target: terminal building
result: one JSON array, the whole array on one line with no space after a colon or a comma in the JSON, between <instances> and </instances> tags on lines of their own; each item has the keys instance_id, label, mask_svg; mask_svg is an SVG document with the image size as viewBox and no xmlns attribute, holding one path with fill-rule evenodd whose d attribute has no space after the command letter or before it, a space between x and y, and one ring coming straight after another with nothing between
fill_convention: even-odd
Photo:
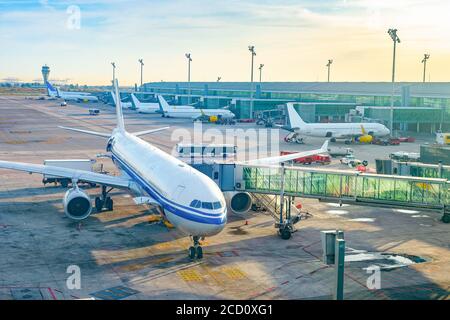
<instances>
[{"instance_id":1,"label":"terminal building","mask_svg":"<svg viewBox=\"0 0 450 320\"><path fill-rule=\"evenodd\" d=\"M394 103L394 130L400 130L431 133L439 130L450 131L450 83L425 83L401 82L395 83L394 88L390 82L263 82L254 84L253 112L275 109L287 102L298 102L295 106L306 122L342 122L348 120L356 121L366 119L383 123L388 125L390 117L391 96L393 91ZM188 82L158 82L144 84L144 92L151 93L157 93L173 98L180 104L186 104L190 93L192 102L196 102L204 108L214 108L228 106L236 115L238 119L250 118L251 86L250 82L191 82L189 86Z\"/></svg>"}]
</instances>

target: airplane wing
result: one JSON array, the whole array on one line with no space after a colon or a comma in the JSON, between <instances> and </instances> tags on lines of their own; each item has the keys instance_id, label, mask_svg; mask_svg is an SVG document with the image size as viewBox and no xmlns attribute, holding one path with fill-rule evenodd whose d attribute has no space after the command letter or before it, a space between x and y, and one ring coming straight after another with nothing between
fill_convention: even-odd
<instances>
[{"instance_id":1,"label":"airplane wing","mask_svg":"<svg viewBox=\"0 0 450 320\"><path fill-rule=\"evenodd\" d=\"M326 140L320 149L313 150L300 152L286 155L282 156L278 156L259 159L247 161L245 164L259 165L260 164L265 165L276 164L289 161L303 157L319 154L328 153L328 145L329 141L327 140Z\"/></svg>"},{"instance_id":2,"label":"airplane wing","mask_svg":"<svg viewBox=\"0 0 450 320\"><path fill-rule=\"evenodd\" d=\"M46 174L54 176L68 178L72 180L76 179L77 180L82 181L119 188L129 188L132 180L126 178L113 176L81 170L78 170L53 166L33 164L24 163L18 162L0 161L0 168L8 169L33 173Z\"/></svg>"}]
</instances>

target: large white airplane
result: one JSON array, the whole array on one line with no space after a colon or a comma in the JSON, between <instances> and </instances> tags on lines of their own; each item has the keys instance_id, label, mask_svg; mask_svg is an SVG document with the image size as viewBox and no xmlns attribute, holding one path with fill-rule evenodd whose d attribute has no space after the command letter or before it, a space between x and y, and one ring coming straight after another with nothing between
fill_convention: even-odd
<instances>
[{"instance_id":1,"label":"large white airplane","mask_svg":"<svg viewBox=\"0 0 450 320\"><path fill-rule=\"evenodd\" d=\"M60 98L65 100L66 101L88 102L98 102L98 97L95 96L88 93L82 92L73 92L61 91L57 88L53 87L49 82L46 82L47 90L49 96L53 98Z\"/></svg>"},{"instance_id":2,"label":"large white airplane","mask_svg":"<svg viewBox=\"0 0 450 320\"><path fill-rule=\"evenodd\" d=\"M131 102L134 108L140 113L161 113L161 110L159 106L159 103L143 103L138 100L136 96L132 93L131 96Z\"/></svg>"},{"instance_id":3,"label":"large white airplane","mask_svg":"<svg viewBox=\"0 0 450 320\"><path fill-rule=\"evenodd\" d=\"M131 109L133 106L131 102L124 102L120 100L120 96L119 95L119 99L122 107L124 108ZM117 105L117 102L115 93L112 91L110 92L113 99L114 105Z\"/></svg>"},{"instance_id":4,"label":"large white airplane","mask_svg":"<svg viewBox=\"0 0 450 320\"><path fill-rule=\"evenodd\" d=\"M158 95L158 99L161 110L164 116L170 118L183 118L196 119L202 116L220 116L223 118L233 118L236 116L232 112L226 109L198 109L191 106L177 106L169 105L164 98L160 95Z\"/></svg>"},{"instance_id":5,"label":"large white airplane","mask_svg":"<svg viewBox=\"0 0 450 320\"><path fill-rule=\"evenodd\" d=\"M129 192L135 196L134 201L138 204L149 204L157 207L161 213L174 227L191 236L193 244L189 249L189 255L192 259L196 257L200 259L204 255L199 240L207 236L212 236L220 232L224 227L227 221L227 202L225 198L231 203L234 197L244 201L233 201L241 204L240 212L236 207L231 210L241 213L251 208L251 196L244 192L233 192L223 193L214 181L202 173L138 137L167 129L167 127L130 133L125 130L117 80L115 86L117 127L110 133L63 127L60 128L101 137L107 139L106 151L110 153L110 157L121 173L120 177L80 170L44 165L5 161L0 161L0 168L43 174L72 179L72 188L67 191L63 199L64 213L71 219L78 221L88 218L93 211L90 197L76 183L80 181L94 183L102 186L102 196L95 198L95 206L97 211L101 211L105 207L109 210L113 210L113 201L108 195L107 187L123 189ZM327 152L328 140L320 149L287 155L249 161L251 165L266 164L274 164L292 160L299 157Z\"/></svg>"},{"instance_id":6,"label":"large white airplane","mask_svg":"<svg viewBox=\"0 0 450 320\"><path fill-rule=\"evenodd\" d=\"M331 139L331 141L338 139L357 139L362 142L371 142L373 137L380 137L389 135L390 131L387 127L379 123L305 123L303 120L294 108L293 103L287 103L288 119L288 126L283 128L296 133L300 135L316 137L325 137Z\"/></svg>"}]
</instances>

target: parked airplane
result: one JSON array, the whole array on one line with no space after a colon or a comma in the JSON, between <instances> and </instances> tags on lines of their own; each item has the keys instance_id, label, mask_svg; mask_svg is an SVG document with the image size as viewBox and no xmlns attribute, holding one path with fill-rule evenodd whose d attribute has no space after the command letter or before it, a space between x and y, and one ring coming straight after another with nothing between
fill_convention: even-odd
<instances>
[{"instance_id":1,"label":"parked airplane","mask_svg":"<svg viewBox=\"0 0 450 320\"><path fill-rule=\"evenodd\" d=\"M131 102L123 102L121 99L120 101L122 108L124 108L131 109L133 106ZM117 104L117 102L115 93L111 91L111 95L113 99L113 100L115 107ZM119 98L120 100L120 95Z\"/></svg>"},{"instance_id":2,"label":"parked airplane","mask_svg":"<svg viewBox=\"0 0 450 320\"><path fill-rule=\"evenodd\" d=\"M202 116L220 116L223 118L233 118L236 116L232 112L226 109L206 109L194 108L191 106L177 106L169 105L164 98L160 95L158 95L158 99L161 110L163 113L163 117L174 118L183 118L196 119Z\"/></svg>"},{"instance_id":3,"label":"parked airplane","mask_svg":"<svg viewBox=\"0 0 450 320\"><path fill-rule=\"evenodd\" d=\"M109 210L113 210L113 201L108 195L107 187L125 189L135 196L134 201L138 204L149 204L157 207L163 216L178 229L192 237L193 244L189 249L189 255L192 259L196 258L202 258L203 252L199 240L207 236L211 236L221 232L227 222L227 207L225 197L232 203L236 203L247 206L241 209L249 210L251 206L251 196L244 192L233 192L223 193L212 179L183 162L138 137L167 129L167 127L130 133L125 130L124 122L117 80L115 86L117 127L110 133L63 127L60 128L101 137L108 139L106 149L110 154L111 159L121 172L122 176L115 176L53 166L4 161L0 161L0 168L50 175L72 180L72 188L67 191L63 199L64 210L67 217L77 221L85 219L92 213L92 206L90 198L76 183L80 181L98 184L102 186L102 192L101 197L95 197L95 209L100 212L105 207ZM321 149L282 156L250 161L249 164L273 164L291 160L308 155L327 152L327 141ZM237 200L250 201L250 206Z\"/></svg>"},{"instance_id":4,"label":"parked airplane","mask_svg":"<svg viewBox=\"0 0 450 320\"><path fill-rule=\"evenodd\" d=\"M288 119L288 126L283 128L287 130L295 132L299 135L330 138L331 142L337 139L345 139L349 140L354 139L360 139L361 142L366 142L370 139L367 137L382 136L390 135L390 130L382 124L378 123L308 123L304 122L294 108L293 103L287 103Z\"/></svg>"},{"instance_id":5,"label":"parked airplane","mask_svg":"<svg viewBox=\"0 0 450 320\"><path fill-rule=\"evenodd\" d=\"M143 103L138 100L136 96L132 93L131 96L131 101L133 108L134 108L140 113L161 113L160 106L159 108L159 103Z\"/></svg>"},{"instance_id":6,"label":"parked airplane","mask_svg":"<svg viewBox=\"0 0 450 320\"><path fill-rule=\"evenodd\" d=\"M56 98L60 98L65 100L66 101L88 102L98 102L98 97L95 96L88 93L82 92L73 92L61 91L57 88L53 87L49 82L46 82L47 90L49 97Z\"/></svg>"}]
</instances>

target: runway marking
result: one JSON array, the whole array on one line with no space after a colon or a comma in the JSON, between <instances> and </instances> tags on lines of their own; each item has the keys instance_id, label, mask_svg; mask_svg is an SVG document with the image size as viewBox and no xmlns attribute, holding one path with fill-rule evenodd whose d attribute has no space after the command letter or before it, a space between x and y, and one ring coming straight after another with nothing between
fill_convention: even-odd
<instances>
[{"instance_id":1,"label":"runway marking","mask_svg":"<svg viewBox=\"0 0 450 320\"><path fill-rule=\"evenodd\" d=\"M224 267L222 270L229 278L233 280L237 280L241 279L246 278L246 274L237 267Z\"/></svg>"},{"instance_id":2,"label":"runway marking","mask_svg":"<svg viewBox=\"0 0 450 320\"><path fill-rule=\"evenodd\" d=\"M147 268L164 263L168 262L173 260L173 258L169 257L165 258L163 258L152 260L147 261L149 262L143 263L137 263L129 265L118 267L119 270L125 272L135 271Z\"/></svg>"},{"instance_id":3,"label":"runway marking","mask_svg":"<svg viewBox=\"0 0 450 320\"><path fill-rule=\"evenodd\" d=\"M182 270L177 272L178 276L180 276L182 280L183 280L187 282L199 282L203 280L200 274L195 270L187 269L189 270Z\"/></svg>"}]
</instances>

